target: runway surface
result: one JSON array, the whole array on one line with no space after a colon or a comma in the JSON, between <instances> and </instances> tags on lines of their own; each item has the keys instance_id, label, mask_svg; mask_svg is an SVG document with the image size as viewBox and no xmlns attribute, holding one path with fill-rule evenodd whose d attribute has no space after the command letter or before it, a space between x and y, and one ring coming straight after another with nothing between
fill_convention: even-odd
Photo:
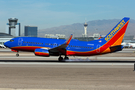
<instances>
[{"instance_id":1,"label":"runway surface","mask_svg":"<svg viewBox=\"0 0 135 90\"><path fill-rule=\"evenodd\" d=\"M20 52L20 57L16 57L14 52L10 52L7 48L6 51L0 51L0 90L12 90L20 90L18 89L24 90L28 90L32 89L37 90L43 89L52 90L60 89L61 90L109 90L134 90L135 86L135 74L134 70L135 56L134 49L127 49L121 52L116 53L112 54L103 55L88 57L70 57L71 60L75 60L77 61L58 62L57 57L47 57L49 58L44 57L40 57L34 56L34 54L30 52L29 53L25 52Z\"/></svg>"},{"instance_id":2,"label":"runway surface","mask_svg":"<svg viewBox=\"0 0 135 90\"><path fill-rule=\"evenodd\" d=\"M133 65L112 65L98 65L80 64L49 64L30 64L32 63L25 64L21 64L15 63L17 64L0 64L0 88L27 89L51 89L49 90L56 89L60 89L65 90L63 89L73 90L71 89L90 90L134 90L135 86L135 72L133 72Z\"/></svg>"}]
</instances>

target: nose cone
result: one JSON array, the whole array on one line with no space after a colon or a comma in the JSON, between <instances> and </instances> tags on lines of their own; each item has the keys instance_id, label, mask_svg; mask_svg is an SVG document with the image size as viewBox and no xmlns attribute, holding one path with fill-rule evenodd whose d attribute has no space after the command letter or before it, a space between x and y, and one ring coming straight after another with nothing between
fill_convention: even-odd
<instances>
[{"instance_id":1,"label":"nose cone","mask_svg":"<svg viewBox=\"0 0 135 90\"><path fill-rule=\"evenodd\" d=\"M9 47L8 41L4 43L4 46Z\"/></svg>"}]
</instances>

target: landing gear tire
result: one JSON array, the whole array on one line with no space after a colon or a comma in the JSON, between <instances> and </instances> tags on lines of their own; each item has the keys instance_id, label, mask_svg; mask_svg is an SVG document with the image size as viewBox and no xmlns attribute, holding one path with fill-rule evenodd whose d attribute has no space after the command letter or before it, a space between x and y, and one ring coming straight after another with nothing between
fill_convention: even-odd
<instances>
[{"instance_id":1,"label":"landing gear tire","mask_svg":"<svg viewBox=\"0 0 135 90\"><path fill-rule=\"evenodd\" d=\"M20 55L17 53L16 56L17 57Z\"/></svg>"},{"instance_id":2,"label":"landing gear tire","mask_svg":"<svg viewBox=\"0 0 135 90\"><path fill-rule=\"evenodd\" d=\"M64 60L69 60L69 57L65 57Z\"/></svg>"},{"instance_id":3,"label":"landing gear tire","mask_svg":"<svg viewBox=\"0 0 135 90\"><path fill-rule=\"evenodd\" d=\"M58 59L61 63L63 61L63 57L59 57Z\"/></svg>"}]
</instances>

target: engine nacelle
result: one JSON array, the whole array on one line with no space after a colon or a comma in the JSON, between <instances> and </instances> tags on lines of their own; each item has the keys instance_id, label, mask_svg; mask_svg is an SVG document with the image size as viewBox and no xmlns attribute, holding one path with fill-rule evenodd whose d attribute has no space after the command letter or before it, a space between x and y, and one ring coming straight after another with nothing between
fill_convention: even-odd
<instances>
[{"instance_id":1,"label":"engine nacelle","mask_svg":"<svg viewBox=\"0 0 135 90\"><path fill-rule=\"evenodd\" d=\"M41 48L37 49L35 49L35 55L39 56L43 56L48 57L50 56L49 51Z\"/></svg>"}]
</instances>

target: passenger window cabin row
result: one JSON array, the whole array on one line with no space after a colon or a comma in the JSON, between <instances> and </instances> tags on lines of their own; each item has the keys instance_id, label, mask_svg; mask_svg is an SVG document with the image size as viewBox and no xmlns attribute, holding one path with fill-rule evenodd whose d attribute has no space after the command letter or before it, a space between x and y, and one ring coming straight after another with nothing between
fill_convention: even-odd
<instances>
[{"instance_id":1,"label":"passenger window cabin row","mask_svg":"<svg viewBox=\"0 0 135 90\"><path fill-rule=\"evenodd\" d=\"M93 49L93 47L90 47L80 46L68 45L68 47L83 48L89 49ZM42 44L44 43L33 42L29 42L23 41L23 43L32 44L44 45ZM62 44L55 44L45 43L45 45L54 45L52 46L56 45L54 46L60 46Z\"/></svg>"}]
</instances>

